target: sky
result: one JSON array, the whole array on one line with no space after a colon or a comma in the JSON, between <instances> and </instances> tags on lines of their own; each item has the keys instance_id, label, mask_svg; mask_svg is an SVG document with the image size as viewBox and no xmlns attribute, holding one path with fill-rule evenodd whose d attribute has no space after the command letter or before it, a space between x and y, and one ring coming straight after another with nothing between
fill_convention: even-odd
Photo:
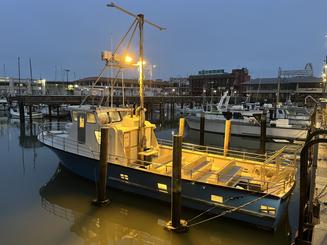
<instances>
[{"instance_id":1,"label":"sky","mask_svg":"<svg viewBox=\"0 0 327 245\"><path fill-rule=\"evenodd\" d=\"M285 69L303 69L306 63L312 62L315 75L320 76L323 62L327 53L327 0L153 0L115 0L114 3L134 13L143 13L147 19L168 29L162 32L145 24L144 40L144 49L146 60L157 67L153 69L153 78L169 79L171 77L182 77L194 74L203 69L224 69L229 72L234 68L247 67L252 78L265 77L277 77L278 67ZM126 32L133 18L113 8L105 7L111 0L0 0L0 75L18 77L17 56L21 61L21 77L29 77L29 57L32 61L33 77L51 80L66 80L64 69L69 69L69 80L98 75L103 65L100 57L101 51L110 49L117 44L122 35Z\"/></svg>"}]
</instances>

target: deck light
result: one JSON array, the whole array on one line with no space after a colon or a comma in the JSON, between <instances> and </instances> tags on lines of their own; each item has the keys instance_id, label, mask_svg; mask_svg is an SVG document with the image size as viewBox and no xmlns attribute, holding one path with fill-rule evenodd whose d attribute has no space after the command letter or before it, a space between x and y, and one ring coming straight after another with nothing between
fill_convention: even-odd
<instances>
[{"instance_id":1,"label":"deck light","mask_svg":"<svg viewBox=\"0 0 327 245\"><path fill-rule=\"evenodd\" d=\"M124 63L130 64L133 60L133 58L131 56L127 55L126 54L124 61L126 62Z\"/></svg>"}]
</instances>

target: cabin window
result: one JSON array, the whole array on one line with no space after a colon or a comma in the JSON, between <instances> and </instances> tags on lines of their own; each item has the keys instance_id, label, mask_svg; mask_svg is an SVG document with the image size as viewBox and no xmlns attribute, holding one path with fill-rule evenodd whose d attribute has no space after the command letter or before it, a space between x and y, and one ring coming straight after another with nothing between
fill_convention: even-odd
<instances>
[{"instance_id":1,"label":"cabin window","mask_svg":"<svg viewBox=\"0 0 327 245\"><path fill-rule=\"evenodd\" d=\"M166 184L161 183L157 183L157 186L160 192L163 192L168 193L168 189Z\"/></svg>"},{"instance_id":2,"label":"cabin window","mask_svg":"<svg viewBox=\"0 0 327 245\"><path fill-rule=\"evenodd\" d=\"M92 113L87 113L87 123L90 123L95 124L96 122L95 115Z\"/></svg>"},{"instance_id":3,"label":"cabin window","mask_svg":"<svg viewBox=\"0 0 327 245\"><path fill-rule=\"evenodd\" d=\"M127 115L128 115L128 111L121 111L120 114L121 118L122 118Z\"/></svg>"},{"instance_id":4,"label":"cabin window","mask_svg":"<svg viewBox=\"0 0 327 245\"><path fill-rule=\"evenodd\" d=\"M109 110L108 115L110 119L110 122L117 122L121 121L121 119L119 113L120 112L114 111L110 111Z\"/></svg>"},{"instance_id":5,"label":"cabin window","mask_svg":"<svg viewBox=\"0 0 327 245\"><path fill-rule=\"evenodd\" d=\"M77 122L77 117L78 119L77 112L75 111L72 112L72 117L73 121Z\"/></svg>"},{"instance_id":6,"label":"cabin window","mask_svg":"<svg viewBox=\"0 0 327 245\"><path fill-rule=\"evenodd\" d=\"M128 181L128 175L126 174L120 174L120 178L126 181Z\"/></svg>"},{"instance_id":7,"label":"cabin window","mask_svg":"<svg viewBox=\"0 0 327 245\"><path fill-rule=\"evenodd\" d=\"M276 208L265 205L261 205L260 208L260 212L265 213L272 215L275 215L276 213Z\"/></svg>"},{"instance_id":8,"label":"cabin window","mask_svg":"<svg viewBox=\"0 0 327 245\"><path fill-rule=\"evenodd\" d=\"M218 195L211 195L211 201L219 203L223 203L223 197Z\"/></svg>"},{"instance_id":9,"label":"cabin window","mask_svg":"<svg viewBox=\"0 0 327 245\"><path fill-rule=\"evenodd\" d=\"M98 113L98 117L99 121L101 124L105 124L109 123L109 119L107 113L105 112L100 112L102 113Z\"/></svg>"},{"instance_id":10,"label":"cabin window","mask_svg":"<svg viewBox=\"0 0 327 245\"><path fill-rule=\"evenodd\" d=\"M101 131L96 131L98 130L94 131L96 139L98 144L101 144Z\"/></svg>"},{"instance_id":11,"label":"cabin window","mask_svg":"<svg viewBox=\"0 0 327 245\"><path fill-rule=\"evenodd\" d=\"M84 128L85 126L85 124L84 117L80 116L82 117L79 117L79 128Z\"/></svg>"}]
</instances>

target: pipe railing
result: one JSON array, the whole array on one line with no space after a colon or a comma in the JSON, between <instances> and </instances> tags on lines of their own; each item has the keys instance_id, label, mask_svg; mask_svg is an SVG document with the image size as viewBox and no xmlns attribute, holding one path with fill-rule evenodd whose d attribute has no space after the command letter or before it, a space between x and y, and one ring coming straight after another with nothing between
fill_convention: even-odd
<instances>
[{"instance_id":1,"label":"pipe railing","mask_svg":"<svg viewBox=\"0 0 327 245\"><path fill-rule=\"evenodd\" d=\"M41 127L41 132L39 135L40 139L46 144L48 144L52 147L66 151L94 158L95 159L99 159L100 152L97 150L91 149L91 147L85 144L81 144L77 141L70 138L59 136L66 132L65 131L66 124L60 123L61 128L53 131L49 130L49 125L46 124ZM268 191L270 186L274 186L278 183L285 187L291 180L278 181L276 182L270 181L262 176L266 174L266 170L273 171L276 175L280 167L288 167L294 169L294 164L286 163L288 159L280 158L283 164L271 164L267 166L261 163L267 163L267 155L262 155L254 153L249 153L237 151L233 151L234 156L243 160L251 160L256 162L250 163L261 168L260 175L256 178L252 180L260 184L260 189L263 191ZM119 164L124 162L132 168L139 169L140 167L149 171L162 173L166 175L170 175L173 167L165 163L158 163L154 161L146 161L138 159L127 158L124 156L109 154L109 158L111 162ZM211 154L219 154L223 155L223 149L205 146L200 146L188 143L183 144L184 149L195 151L199 151ZM214 171L210 170L210 177L201 181L201 177L197 181L206 183L209 181L214 184L223 184L218 179L223 175L218 171ZM208 171L194 170L188 170L190 180L195 176L203 176L208 173ZM245 181L245 189L250 190L254 184L249 179ZM269 163L273 163L273 159L272 156L279 156L284 151L279 150L277 155L276 153L272 155L271 154ZM158 140L164 145L168 145L172 141L164 140ZM232 175L224 174L224 177L231 178L235 176ZM248 173L242 170L238 175L246 174ZM292 172L291 170L289 175L290 177ZM268 186L265 189L264 186Z\"/></svg>"}]
</instances>

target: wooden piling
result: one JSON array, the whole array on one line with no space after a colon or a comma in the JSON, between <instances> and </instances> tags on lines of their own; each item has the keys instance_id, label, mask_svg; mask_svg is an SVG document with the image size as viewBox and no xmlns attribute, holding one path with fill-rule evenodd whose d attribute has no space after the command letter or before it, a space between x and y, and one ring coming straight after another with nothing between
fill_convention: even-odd
<instances>
[{"instance_id":1,"label":"wooden piling","mask_svg":"<svg viewBox=\"0 0 327 245\"><path fill-rule=\"evenodd\" d=\"M166 224L166 228L171 231L178 232L176 233L186 232L188 229L186 221L181 219L181 198L182 184L181 176L182 154L182 135L173 135L173 165L171 183L171 220Z\"/></svg>"},{"instance_id":2,"label":"wooden piling","mask_svg":"<svg viewBox=\"0 0 327 245\"><path fill-rule=\"evenodd\" d=\"M185 118L183 117L181 117L179 121L179 134L182 138L184 137L185 127Z\"/></svg>"},{"instance_id":3,"label":"wooden piling","mask_svg":"<svg viewBox=\"0 0 327 245\"><path fill-rule=\"evenodd\" d=\"M228 113L225 116L226 120L225 123L225 127L224 144L224 156L227 156L230 143L231 129L231 116L232 116L230 112L226 112Z\"/></svg>"},{"instance_id":4,"label":"wooden piling","mask_svg":"<svg viewBox=\"0 0 327 245\"><path fill-rule=\"evenodd\" d=\"M260 153L265 154L266 150L266 113L263 113L261 116L260 124L261 128L260 141Z\"/></svg>"},{"instance_id":5,"label":"wooden piling","mask_svg":"<svg viewBox=\"0 0 327 245\"><path fill-rule=\"evenodd\" d=\"M100 151L99 170L97 186L97 199L93 201L93 204L97 206L102 206L100 207L107 206L110 202L110 201L107 197L106 191L107 185L107 181L108 161L108 157L109 137L109 128L101 128L101 140Z\"/></svg>"},{"instance_id":6,"label":"wooden piling","mask_svg":"<svg viewBox=\"0 0 327 245\"><path fill-rule=\"evenodd\" d=\"M34 135L33 134L33 127L32 129L33 125L32 110L32 105L29 105L29 122L30 136Z\"/></svg>"},{"instance_id":7,"label":"wooden piling","mask_svg":"<svg viewBox=\"0 0 327 245\"><path fill-rule=\"evenodd\" d=\"M202 113L200 119L200 140L199 144L202 145L204 145L204 141L205 125L205 117L204 113Z\"/></svg>"},{"instance_id":8,"label":"wooden piling","mask_svg":"<svg viewBox=\"0 0 327 245\"><path fill-rule=\"evenodd\" d=\"M52 110L52 106L50 105L48 105L49 118L51 119L52 115L51 108Z\"/></svg>"},{"instance_id":9,"label":"wooden piling","mask_svg":"<svg viewBox=\"0 0 327 245\"><path fill-rule=\"evenodd\" d=\"M19 103L19 111L20 123L21 127L23 125L25 125L25 114L24 107L24 103L20 102L22 103Z\"/></svg>"}]
</instances>

